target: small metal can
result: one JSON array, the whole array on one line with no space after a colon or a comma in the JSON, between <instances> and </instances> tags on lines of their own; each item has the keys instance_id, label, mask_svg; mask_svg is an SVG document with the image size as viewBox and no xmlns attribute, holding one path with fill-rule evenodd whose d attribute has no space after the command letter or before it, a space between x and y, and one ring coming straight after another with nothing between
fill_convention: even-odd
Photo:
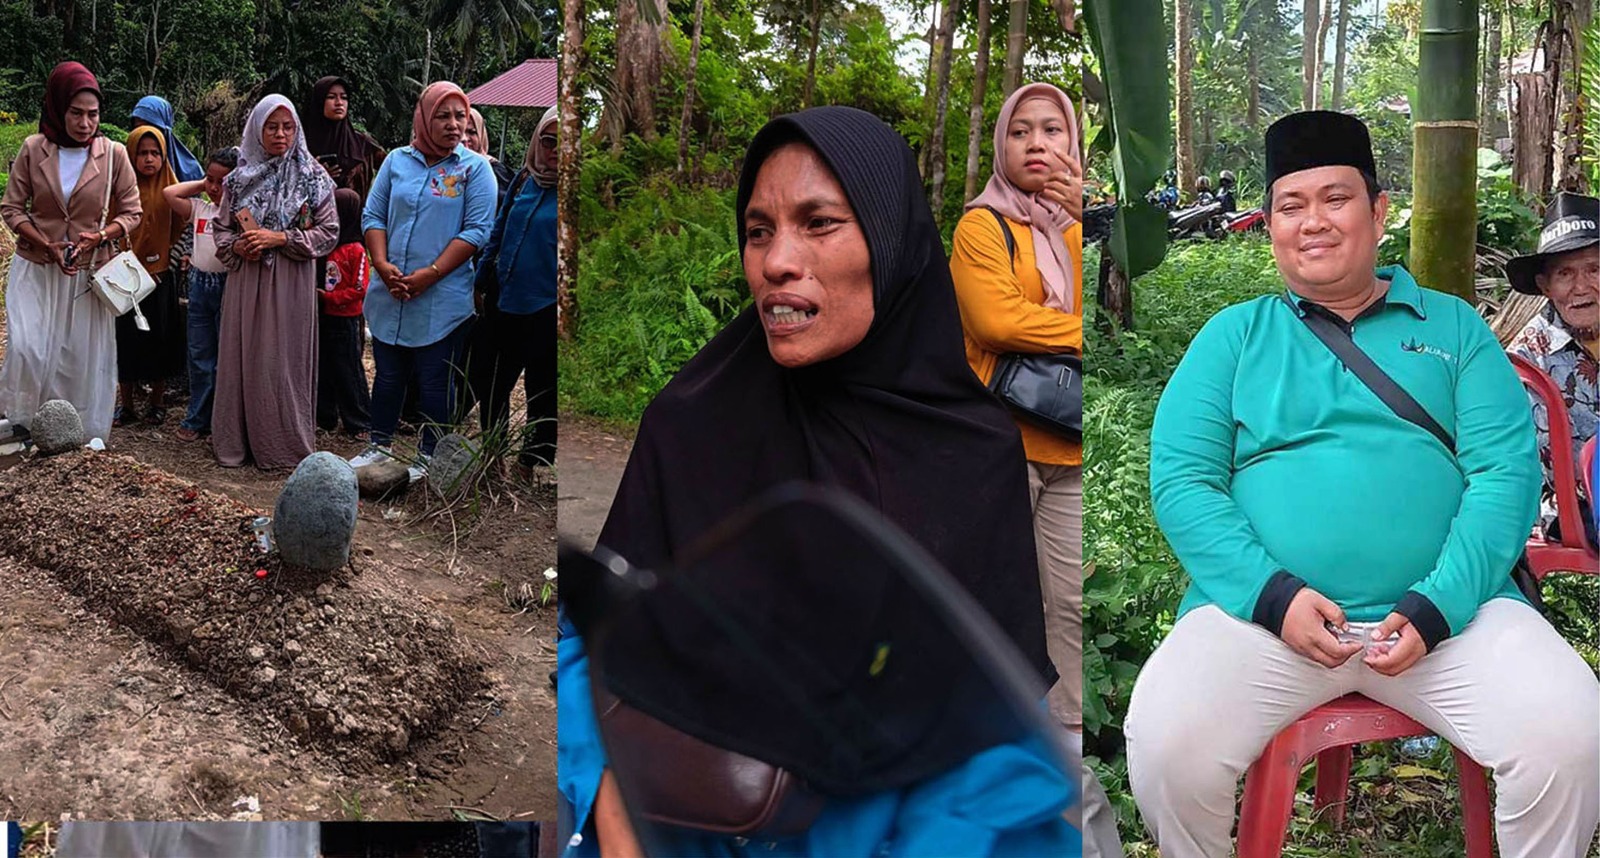
<instances>
[{"instance_id":1,"label":"small metal can","mask_svg":"<svg viewBox=\"0 0 1600 858\"><path fill-rule=\"evenodd\" d=\"M251 529L255 536L256 549L261 553L268 553L272 550L271 519L266 516L258 516L252 520Z\"/></svg>"}]
</instances>

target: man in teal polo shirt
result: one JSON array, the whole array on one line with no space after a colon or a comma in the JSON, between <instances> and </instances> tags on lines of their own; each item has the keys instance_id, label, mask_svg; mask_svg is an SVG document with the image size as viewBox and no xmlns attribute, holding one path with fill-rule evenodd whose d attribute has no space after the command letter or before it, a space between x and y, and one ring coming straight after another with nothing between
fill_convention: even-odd
<instances>
[{"instance_id":1,"label":"man in teal polo shirt","mask_svg":"<svg viewBox=\"0 0 1600 858\"><path fill-rule=\"evenodd\" d=\"M1526 395L1495 338L1468 303L1422 287L1402 267L1374 268L1389 201L1377 185L1369 137L1359 119L1318 111L1289 115L1267 130L1268 227L1286 291L1224 309L1198 333L1162 396L1151 437L1151 479L1156 518L1191 579L1176 625L1138 677L1126 725L1131 786L1164 858L1224 858L1230 853L1236 781L1277 732L1319 704L1356 691L1405 713L1495 771L1498 841L1504 858L1583 858L1600 822L1600 683L1586 664L1521 596L1510 574L1537 513L1541 474ZM1404 418L1332 351L1353 343L1423 411ZM1357 643L1339 640L1352 623L1376 623Z\"/></svg>"}]
</instances>

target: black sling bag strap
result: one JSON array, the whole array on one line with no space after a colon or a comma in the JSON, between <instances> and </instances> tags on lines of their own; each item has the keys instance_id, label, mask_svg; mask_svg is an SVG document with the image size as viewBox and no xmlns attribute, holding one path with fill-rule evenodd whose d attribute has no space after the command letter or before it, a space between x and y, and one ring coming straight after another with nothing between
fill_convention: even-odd
<instances>
[{"instance_id":1,"label":"black sling bag strap","mask_svg":"<svg viewBox=\"0 0 1600 858\"><path fill-rule=\"evenodd\" d=\"M1386 405L1398 416L1424 429L1433 435L1454 455L1456 450L1453 438L1419 403L1385 372L1342 330L1330 319L1311 311L1301 313L1285 293L1281 298L1322 343Z\"/></svg>"}]
</instances>

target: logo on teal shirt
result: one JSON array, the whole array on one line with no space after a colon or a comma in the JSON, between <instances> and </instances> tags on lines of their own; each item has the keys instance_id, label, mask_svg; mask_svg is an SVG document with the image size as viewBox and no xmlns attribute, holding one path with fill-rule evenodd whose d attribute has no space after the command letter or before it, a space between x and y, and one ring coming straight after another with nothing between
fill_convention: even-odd
<instances>
[{"instance_id":1,"label":"logo on teal shirt","mask_svg":"<svg viewBox=\"0 0 1600 858\"><path fill-rule=\"evenodd\" d=\"M1421 354L1428 354L1453 363L1457 360L1453 354L1439 348L1413 339L1406 342L1402 342L1400 346L1403 351Z\"/></svg>"}]
</instances>

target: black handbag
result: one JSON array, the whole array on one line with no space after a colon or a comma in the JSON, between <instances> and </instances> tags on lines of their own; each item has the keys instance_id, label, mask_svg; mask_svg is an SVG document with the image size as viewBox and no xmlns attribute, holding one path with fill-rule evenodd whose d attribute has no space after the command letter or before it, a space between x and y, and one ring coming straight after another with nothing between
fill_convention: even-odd
<instances>
[{"instance_id":1,"label":"black handbag","mask_svg":"<svg viewBox=\"0 0 1600 858\"><path fill-rule=\"evenodd\" d=\"M1008 353L1001 355L988 386L1018 417L1034 425L1074 441L1082 440L1083 381L1081 356L1073 354ZM991 207L987 207L1000 225L1014 269L1016 244L1009 225L1001 214Z\"/></svg>"}]
</instances>

